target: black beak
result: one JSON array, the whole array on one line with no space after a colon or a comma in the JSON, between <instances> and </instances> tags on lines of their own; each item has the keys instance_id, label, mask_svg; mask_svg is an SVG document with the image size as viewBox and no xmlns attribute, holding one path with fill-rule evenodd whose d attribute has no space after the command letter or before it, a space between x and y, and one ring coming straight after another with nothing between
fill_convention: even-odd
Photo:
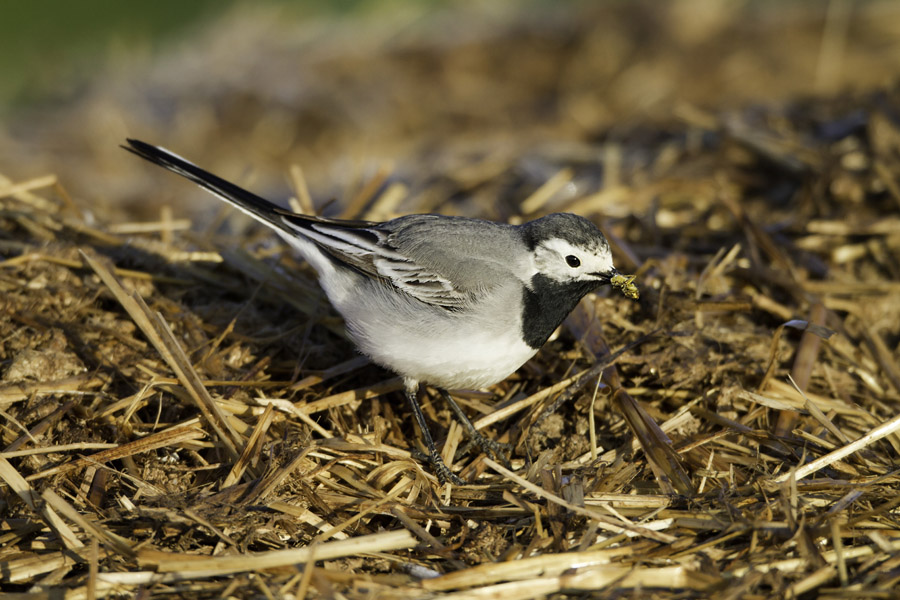
<instances>
[{"instance_id":1,"label":"black beak","mask_svg":"<svg viewBox=\"0 0 900 600\"><path fill-rule=\"evenodd\" d=\"M619 274L617 270L614 268L607 272L601 272L591 273L603 284L609 284L614 276Z\"/></svg>"}]
</instances>

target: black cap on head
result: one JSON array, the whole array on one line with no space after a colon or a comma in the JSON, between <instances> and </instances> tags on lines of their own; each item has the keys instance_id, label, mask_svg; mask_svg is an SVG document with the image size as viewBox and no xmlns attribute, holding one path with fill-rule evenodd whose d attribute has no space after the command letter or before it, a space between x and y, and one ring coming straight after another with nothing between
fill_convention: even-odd
<instances>
[{"instance_id":1,"label":"black cap on head","mask_svg":"<svg viewBox=\"0 0 900 600\"><path fill-rule=\"evenodd\" d=\"M558 238L564 239L574 245L586 248L597 248L608 247L608 243L604 235L592 222L585 218L571 213L554 213L521 225L524 241L530 250L534 250L542 241Z\"/></svg>"}]
</instances>

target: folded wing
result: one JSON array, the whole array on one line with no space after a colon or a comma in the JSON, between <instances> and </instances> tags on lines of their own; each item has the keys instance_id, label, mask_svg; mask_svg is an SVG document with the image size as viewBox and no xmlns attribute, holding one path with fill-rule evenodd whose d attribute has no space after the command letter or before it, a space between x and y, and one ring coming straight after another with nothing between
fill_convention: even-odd
<instances>
[{"instance_id":1,"label":"folded wing","mask_svg":"<svg viewBox=\"0 0 900 600\"><path fill-rule=\"evenodd\" d=\"M385 224L339 221L282 212L282 221L299 234L311 240L337 260L374 278L382 280L415 298L425 303L448 309L458 308L475 299L476 291L454 283L451 279L433 268L419 262L392 244L390 231L384 229Z\"/></svg>"}]
</instances>

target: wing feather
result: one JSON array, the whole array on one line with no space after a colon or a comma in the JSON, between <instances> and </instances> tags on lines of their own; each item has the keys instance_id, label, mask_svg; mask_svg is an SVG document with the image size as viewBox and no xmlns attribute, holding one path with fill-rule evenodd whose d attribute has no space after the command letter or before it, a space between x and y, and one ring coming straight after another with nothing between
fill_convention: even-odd
<instances>
[{"instance_id":1,"label":"wing feather","mask_svg":"<svg viewBox=\"0 0 900 600\"><path fill-rule=\"evenodd\" d=\"M285 225L314 242L335 259L370 276L384 281L424 303L451 309L460 307L474 299L476 295L473 290L466 290L454 285L450 279L435 270L420 264L390 244L388 232L380 230L378 225L349 225L339 222L292 214L281 214Z\"/></svg>"}]
</instances>

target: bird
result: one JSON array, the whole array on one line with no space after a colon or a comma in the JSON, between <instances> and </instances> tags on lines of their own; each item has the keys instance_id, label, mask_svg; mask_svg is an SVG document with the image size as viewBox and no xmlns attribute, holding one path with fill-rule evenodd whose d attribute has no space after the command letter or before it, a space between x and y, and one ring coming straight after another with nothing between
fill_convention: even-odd
<instances>
[{"instance_id":1,"label":"bird","mask_svg":"<svg viewBox=\"0 0 900 600\"><path fill-rule=\"evenodd\" d=\"M164 148L129 138L123 149L190 180L275 231L312 266L329 301L345 321L348 336L363 355L402 378L404 392L417 423L433 469L440 483L465 483L447 467L436 448L417 398L420 385L436 387L472 439L492 457L502 453L500 445L479 433L447 390L484 388L504 380L535 355L582 298L601 285L612 283L628 296L637 297L633 279L616 271L609 242L596 225L586 218L570 213L554 213L517 225L456 216L413 214L382 222L342 220L294 213L207 171Z\"/></svg>"}]
</instances>

